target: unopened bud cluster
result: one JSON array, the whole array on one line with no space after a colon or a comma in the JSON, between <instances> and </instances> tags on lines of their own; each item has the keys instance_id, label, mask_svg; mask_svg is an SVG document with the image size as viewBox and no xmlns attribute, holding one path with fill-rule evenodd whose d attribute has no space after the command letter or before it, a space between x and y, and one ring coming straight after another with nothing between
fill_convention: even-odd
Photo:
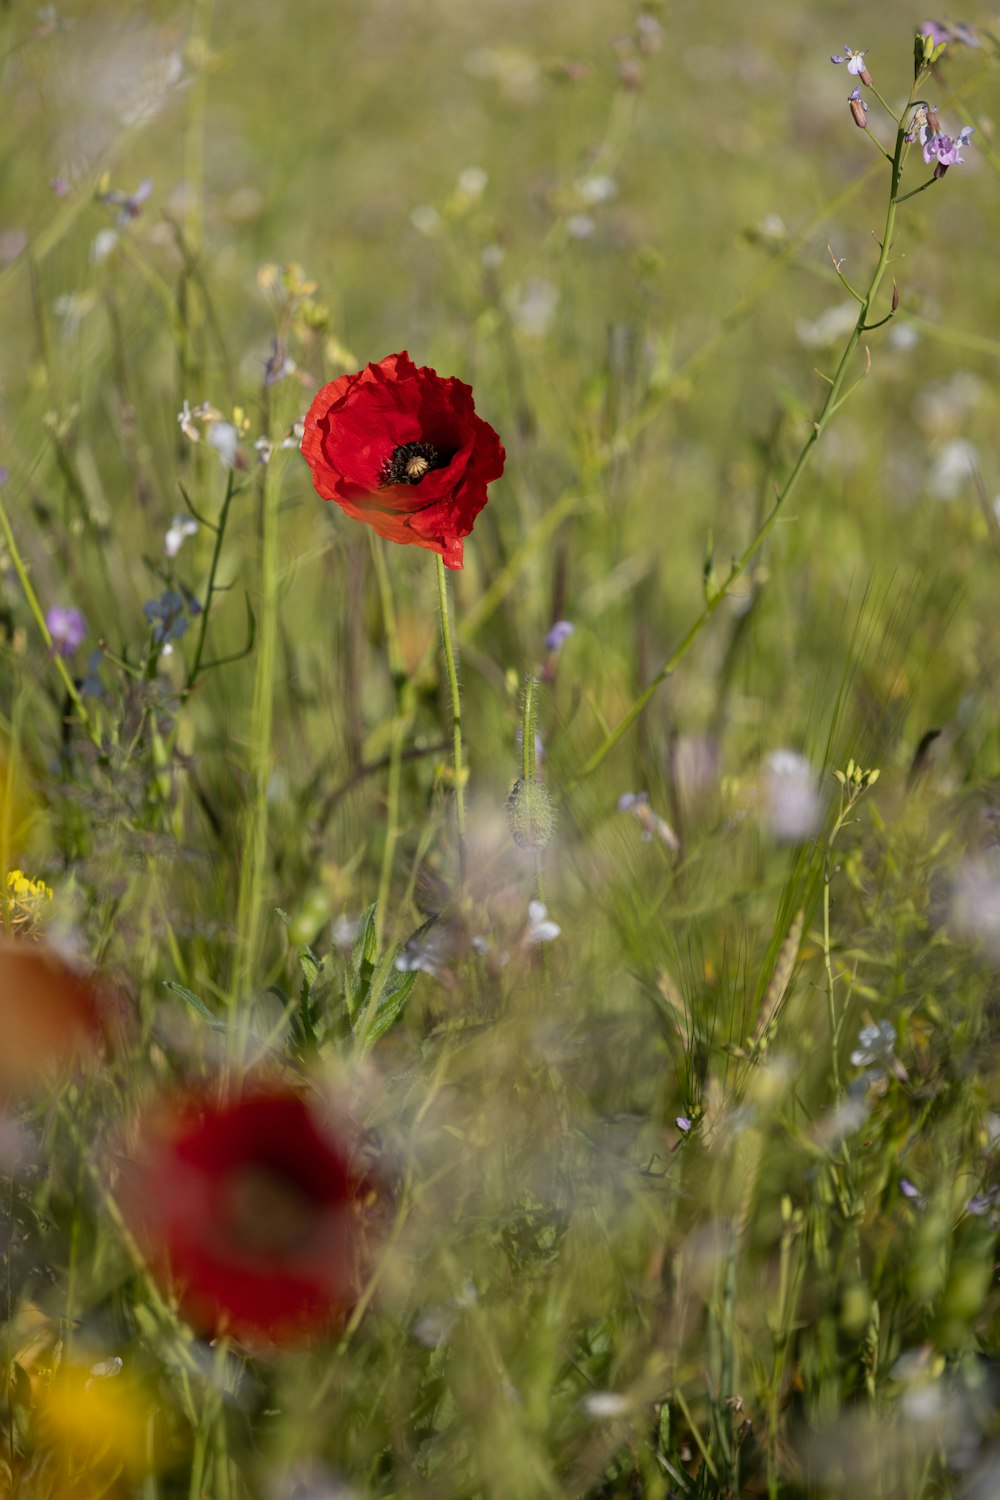
<instances>
[{"instance_id":1,"label":"unopened bud cluster","mask_svg":"<svg viewBox=\"0 0 1000 1500\"><path fill-rule=\"evenodd\" d=\"M833 773L836 779L847 793L848 799L851 803L866 790L873 786L880 776L880 770L876 768L866 769L862 767L851 758L843 771L837 769Z\"/></svg>"}]
</instances>

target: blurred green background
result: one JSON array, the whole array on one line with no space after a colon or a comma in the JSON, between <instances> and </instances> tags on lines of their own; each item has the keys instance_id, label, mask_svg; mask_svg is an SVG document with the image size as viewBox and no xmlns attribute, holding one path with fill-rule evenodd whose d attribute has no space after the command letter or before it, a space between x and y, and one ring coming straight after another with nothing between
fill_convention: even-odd
<instances>
[{"instance_id":1,"label":"blurred green background","mask_svg":"<svg viewBox=\"0 0 1000 1500\"><path fill-rule=\"evenodd\" d=\"M639 723L587 780L575 776L700 613L711 559L720 574L747 543L802 446L856 314L830 263L866 286L885 212L889 168L846 106L852 80L829 54L863 46L877 87L896 106L908 95L917 12L907 7L339 0L39 5L0 0L0 460L4 501L42 606L77 605L106 649L94 715L115 748L104 767L62 723L64 703L7 555L0 554L3 732L46 809L37 841L13 851L49 880L89 950L131 976L157 1077L211 1070L162 986L173 977L214 1007L232 1001L230 952L251 782L253 656L210 675L178 714L186 640L149 683L131 676L150 640L142 607L175 578L200 595L213 548L204 526L168 568L163 538L184 497L212 518L227 486L218 455L178 427L183 402L238 415L244 456L209 637L213 655L240 651L259 596L257 438L284 439L324 381L396 350L470 383L509 456L452 581L462 658L475 912L363 1077L366 1117L407 1160L414 1207L379 1310L312 1413L313 1365L286 1366L275 1381L296 1421L261 1440L272 1454L303 1445L378 1493L635 1496L629 1463L649 1467L650 1402L679 1389L731 1459L733 1371L761 1433L781 1408L828 1435L817 1469L866 1442L853 1400L903 1386L896 1362L908 1350L988 1358L997 1347L989 1224L961 1217L994 1168L996 970L942 935L952 876L967 851L992 847L997 766L1000 284L995 18L948 51L933 79L944 128L977 127L965 164L900 209L894 265L900 311L868 339L871 369L836 418L769 541ZM314 495L304 462L280 449L278 653L259 983L299 981L294 946L309 940L338 964L334 919L357 917L378 891L395 695L368 535ZM400 943L446 905L456 866L447 826L447 733L430 554L398 547L385 553L412 707L386 937ZM539 692L545 781L562 805L545 868L547 901L563 932L546 970L522 937L535 863L509 847L503 807L517 770L521 679L545 663L544 634L561 617L576 626ZM761 765L783 747L830 771L853 755L883 778L839 845L778 846L761 818ZM846 1059L866 1018L891 1014L910 1073L875 1085L856 1171L837 1154L818 901L834 876L833 939ZM936 1494L905 1419L843 1484L854 1493ZM799 914L778 1064L754 1075L743 1052ZM452 1308L471 1277L453 1371L410 1331L428 1306ZM616 810L624 792L642 792L683 834L681 858ZM633 1426L592 1429L580 1401L601 1390L633 1392ZM930 728L942 730L914 795L911 762ZM658 1434L661 1455L691 1451L685 1423ZM469 978L472 933L490 933L493 956ZM274 338L294 367L264 388ZM899 1190L900 1164L919 1181L924 1217ZM678 1116L703 1128L687 1156ZM873 101L869 135L892 142ZM927 176L914 152L906 186Z\"/></svg>"}]
</instances>

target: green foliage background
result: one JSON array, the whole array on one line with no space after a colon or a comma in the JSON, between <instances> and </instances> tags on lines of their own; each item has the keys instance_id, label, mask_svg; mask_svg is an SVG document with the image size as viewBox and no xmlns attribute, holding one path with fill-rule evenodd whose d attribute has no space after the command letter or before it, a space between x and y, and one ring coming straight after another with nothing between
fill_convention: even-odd
<instances>
[{"instance_id":1,"label":"green foliage background","mask_svg":"<svg viewBox=\"0 0 1000 1500\"><path fill-rule=\"evenodd\" d=\"M845 106L851 80L827 59L848 38L890 101L906 98L918 15L899 4L856 9L423 0L69 3L57 13L0 3L3 164L0 180L0 496L40 605L75 604L106 651L89 743L47 655L8 550L0 553L3 863L45 877L84 950L126 980L140 1024L133 1051L72 1100L76 1134L50 1119L42 1173L24 1188L37 1264L7 1297L9 1370L19 1360L18 1308L28 1299L95 1352L133 1351L167 1455L141 1494L352 1494L412 1496L991 1495L996 1481L996 1211L966 1211L996 1184L998 528L997 30L984 21L977 49L951 45L933 79L945 127L977 126L965 164L899 211L895 319L867 337L871 369L837 417L767 543L637 724L587 777L581 770L701 612L705 587L751 539L808 433L851 322L826 339L820 319L849 301L831 262L863 286L884 216L887 167ZM194 1432L177 1401L175 1368L99 1193L72 1189L81 1131L114 1192L98 1143L179 1082L207 1082L250 1059L347 1098L392 1168L391 1227L370 1296L339 1342L293 1358L215 1363ZM417 548L375 552L366 533L318 499L294 448L257 467L254 439L285 437L324 380L398 350L471 382L509 457L452 582L462 673L472 878L459 895L432 558ZM169 572L162 537L184 502L217 519L228 478L214 451L178 430L182 402L245 412L246 431L207 638L210 657L238 656L181 696L197 630L157 662L142 605L177 579L204 600L214 538L204 525ZM506 824L525 674L540 673L541 773L559 811L542 861L511 844ZM825 793L823 826L791 849L767 830L767 756L787 746L810 757ZM47 1495L29 1397L10 1397L10 1459ZM872 1019L896 1028L896 1060L867 1086L849 1054ZM847 760L882 771L833 832ZM616 808L631 790L677 831L680 852ZM397 841L385 860L388 757L403 746ZM526 943L527 903L541 893L562 933L549 945ZM402 980L395 954L418 931L437 971ZM986 870L986 904L963 927L954 892ZM370 911L386 878L389 892L350 951L332 925ZM265 390L261 373L276 336L296 368ZM135 218L100 199L153 184ZM556 661L542 642L559 617L576 626ZM873 103L870 134L892 143Z\"/></svg>"}]
</instances>

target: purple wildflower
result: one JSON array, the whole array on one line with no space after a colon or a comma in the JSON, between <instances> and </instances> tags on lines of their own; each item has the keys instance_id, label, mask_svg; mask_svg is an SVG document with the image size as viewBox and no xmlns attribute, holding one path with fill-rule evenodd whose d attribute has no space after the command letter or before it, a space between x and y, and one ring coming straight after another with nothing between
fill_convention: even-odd
<instances>
[{"instance_id":1,"label":"purple wildflower","mask_svg":"<svg viewBox=\"0 0 1000 1500\"><path fill-rule=\"evenodd\" d=\"M863 85L871 87L872 79L864 60L867 51L856 51L845 44L843 56L832 55L830 59L833 64L846 63L848 72L854 76L859 77Z\"/></svg>"},{"instance_id":2,"label":"purple wildflower","mask_svg":"<svg viewBox=\"0 0 1000 1500\"><path fill-rule=\"evenodd\" d=\"M74 607L62 606L54 606L46 614L46 624L51 640L51 650L54 655L65 657L72 656L82 643L87 633L87 622L82 613Z\"/></svg>"},{"instance_id":3,"label":"purple wildflower","mask_svg":"<svg viewBox=\"0 0 1000 1500\"><path fill-rule=\"evenodd\" d=\"M185 612L185 599L174 590L166 590L159 599L152 599L146 602L143 607L145 618L152 628L154 645L164 648L164 654L168 654L170 643L183 637L187 630L189 622Z\"/></svg>"},{"instance_id":4,"label":"purple wildflower","mask_svg":"<svg viewBox=\"0 0 1000 1500\"><path fill-rule=\"evenodd\" d=\"M544 642L546 649L553 652L559 649L574 632L575 627L570 621L560 620L553 625L545 638Z\"/></svg>"},{"instance_id":5,"label":"purple wildflower","mask_svg":"<svg viewBox=\"0 0 1000 1500\"><path fill-rule=\"evenodd\" d=\"M928 165L934 164L934 179L941 179L950 166L963 163L964 159L960 154L961 149L967 145L974 131L973 127L964 126L955 139L943 132L932 130L930 123L920 126L919 137L923 150L924 161Z\"/></svg>"},{"instance_id":6,"label":"purple wildflower","mask_svg":"<svg viewBox=\"0 0 1000 1500\"><path fill-rule=\"evenodd\" d=\"M139 217L143 203L148 199L153 189L153 179L146 178L142 180L134 192L129 194L118 191L110 191L100 195L101 201L118 207L120 211L117 218L118 225L124 225Z\"/></svg>"},{"instance_id":7,"label":"purple wildflower","mask_svg":"<svg viewBox=\"0 0 1000 1500\"><path fill-rule=\"evenodd\" d=\"M973 48L980 46L975 28L965 23L949 23L937 21L926 21L919 26L919 34L930 37L935 47L949 42L953 42Z\"/></svg>"},{"instance_id":8,"label":"purple wildflower","mask_svg":"<svg viewBox=\"0 0 1000 1500\"><path fill-rule=\"evenodd\" d=\"M9 470L4 466L0 464L0 487L4 486L7 482L9 478Z\"/></svg>"}]
</instances>

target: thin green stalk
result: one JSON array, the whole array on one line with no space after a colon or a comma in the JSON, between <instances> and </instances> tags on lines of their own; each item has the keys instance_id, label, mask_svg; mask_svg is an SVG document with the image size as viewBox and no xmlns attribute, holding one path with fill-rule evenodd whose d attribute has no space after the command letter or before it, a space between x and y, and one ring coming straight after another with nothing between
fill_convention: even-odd
<instances>
[{"instance_id":1,"label":"thin green stalk","mask_svg":"<svg viewBox=\"0 0 1000 1500\"><path fill-rule=\"evenodd\" d=\"M456 657L451 628L445 567L441 554L436 554L439 607L443 647L451 699L456 821L458 838L460 883L463 888L466 881L466 833L460 691Z\"/></svg>"},{"instance_id":2,"label":"thin green stalk","mask_svg":"<svg viewBox=\"0 0 1000 1500\"><path fill-rule=\"evenodd\" d=\"M68 696L76 709L81 724L91 741L98 750L102 749L100 737L92 723L75 683L62 658L53 651L53 641L46 622L45 616L33 587L28 571L18 548L5 506L0 498L0 530L25 597Z\"/></svg>"},{"instance_id":3,"label":"thin green stalk","mask_svg":"<svg viewBox=\"0 0 1000 1500\"><path fill-rule=\"evenodd\" d=\"M228 471L226 492L215 529L215 540L200 618L199 631L193 657L182 692L182 701L187 698L197 683L205 648L210 615L216 588L216 580L231 504L236 491L235 470Z\"/></svg>"},{"instance_id":4,"label":"thin green stalk","mask_svg":"<svg viewBox=\"0 0 1000 1500\"><path fill-rule=\"evenodd\" d=\"M229 998L231 1006L240 1008L241 1026L230 1028L230 1065L241 1063L249 1021L248 1009L245 1003L260 949L268 837L268 786L271 777L275 672L278 634L278 538L277 515L283 464L276 444L271 461L263 469L259 527L260 563L257 651L250 722L249 768L250 794L247 808L239 881L236 942Z\"/></svg>"},{"instance_id":5,"label":"thin green stalk","mask_svg":"<svg viewBox=\"0 0 1000 1500\"><path fill-rule=\"evenodd\" d=\"M537 679L531 675L525 678L522 709L521 746L521 780L526 783L536 781L535 705ZM546 901L542 847L535 847L535 898L544 906ZM543 988L547 998L551 997L551 961L548 943L542 943Z\"/></svg>"},{"instance_id":6,"label":"thin green stalk","mask_svg":"<svg viewBox=\"0 0 1000 1500\"><path fill-rule=\"evenodd\" d=\"M907 147L905 123L921 79L918 80L901 117L892 162L890 194L878 259L860 306L857 320L845 346L822 407L796 460L770 511L740 556L732 564L729 575L722 581L675 651L570 783L569 789L594 772L640 715L663 683L685 657L714 613L722 604L770 534L803 474L815 448L843 399L843 388L852 360L864 333L869 330L868 317L890 262L897 207L900 201L899 186Z\"/></svg>"},{"instance_id":7,"label":"thin green stalk","mask_svg":"<svg viewBox=\"0 0 1000 1500\"><path fill-rule=\"evenodd\" d=\"M381 952L397 840L399 832L402 752L412 715L407 702L408 684L402 661L396 612L390 577L382 540L369 531L370 545L379 593L385 633L387 658L393 684L394 701L389 756L385 834L375 914L375 928L378 947Z\"/></svg>"},{"instance_id":8,"label":"thin green stalk","mask_svg":"<svg viewBox=\"0 0 1000 1500\"><path fill-rule=\"evenodd\" d=\"M839 1104L842 1095L842 1088L839 1065L839 1039L840 1029L836 1012L835 991L831 952L830 899L832 872L830 860L833 836L827 848L824 871L823 906L823 950L826 978L827 1004L831 1038L832 1073L835 1097ZM840 825L838 820L834 834Z\"/></svg>"}]
</instances>

